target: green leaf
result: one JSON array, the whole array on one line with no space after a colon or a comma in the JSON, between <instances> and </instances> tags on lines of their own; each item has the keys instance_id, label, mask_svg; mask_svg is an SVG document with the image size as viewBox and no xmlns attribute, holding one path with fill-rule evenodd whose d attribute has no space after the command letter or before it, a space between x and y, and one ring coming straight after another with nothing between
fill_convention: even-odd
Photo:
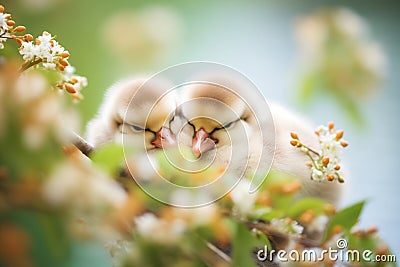
<instances>
[{"instance_id":1,"label":"green leaf","mask_svg":"<svg viewBox=\"0 0 400 267\"><path fill-rule=\"evenodd\" d=\"M249 267L256 266L252 254L252 252L255 246L259 243L257 239L253 236L248 228L243 224L239 222L233 222L234 226L233 227L233 255L232 259L233 261L232 266L239 267Z\"/></svg>"},{"instance_id":2,"label":"green leaf","mask_svg":"<svg viewBox=\"0 0 400 267\"><path fill-rule=\"evenodd\" d=\"M360 214L365 203L365 201L363 201L355 204L340 211L332 217L332 218L328 224L325 234L324 239L325 240L330 236L334 227L334 226L338 225L342 226L344 231L347 233L349 233L352 227L356 224L359 219Z\"/></svg>"},{"instance_id":3,"label":"green leaf","mask_svg":"<svg viewBox=\"0 0 400 267\"><path fill-rule=\"evenodd\" d=\"M299 217L304 212L309 209L313 210L316 213L320 213L322 212L324 207L327 203L323 200L319 198L305 198L300 200L293 205L289 208L286 214L288 217L295 218Z\"/></svg>"},{"instance_id":4,"label":"green leaf","mask_svg":"<svg viewBox=\"0 0 400 267\"><path fill-rule=\"evenodd\" d=\"M293 202L293 195L286 195L279 193L273 193L272 196L273 201L273 205L275 209L287 210L291 205Z\"/></svg>"},{"instance_id":5,"label":"green leaf","mask_svg":"<svg viewBox=\"0 0 400 267\"><path fill-rule=\"evenodd\" d=\"M266 234L259 230L258 229L256 233L259 239L259 240L262 244L262 246L267 246L268 250L272 250L273 248L271 243Z\"/></svg>"},{"instance_id":6,"label":"green leaf","mask_svg":"<svg viewBox=\"0 0 400 267\"><path fill-rule=\"evenodd\" d=\"M348 244L347 249L350 250L356 250L361 252L369 250L373 253L368 258L373 259L377 254L378 249L383 247L381 246L387 246L381 239L381 238L376 235L372 235L360 236L352 233L348 235ZM377 266L396 266L398 265L394 262L387 262L380 265ZM367 261L361 256L360 259L363 264L366 265ZM352 261L358 261L357 257ZM388 255L393 253L389 251Z\"/></svg>"},{"instance_id":7,"label":"green leaf","mask_svg":"<svg viewBox=\"0 0 400 267\"><path fill-rule=\"evenodd\" d=\"M275 218L281 218L283 214L282 215L283 212L279 210L273 209L269 207L260 207L262 208L258 208L253 211L249 218L252 220L259 220L270 221Z\"/></svg>"},{"instance_id":8,"label":"green leaf","mask_svg":"<svg viewBox=\"0 0 400 267\"><path fill-rule=\"evenodd\" d=\"M115 144L110 144L98 149L92 154L91 158L94 163L102 168L107 172L110 174L115 174L117 171L119 166L120 166L124 159L124 154L122 146Z\"/></svg>"}]
</instances>

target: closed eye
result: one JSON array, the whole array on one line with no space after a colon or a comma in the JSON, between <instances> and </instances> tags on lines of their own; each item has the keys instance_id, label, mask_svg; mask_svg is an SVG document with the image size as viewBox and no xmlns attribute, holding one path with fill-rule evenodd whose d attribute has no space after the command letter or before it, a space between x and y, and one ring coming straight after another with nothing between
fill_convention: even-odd
<instances>
[{"instance_id":1,"label":"closed eye","mask_svg":"<svg viewBox=\"0 0 400 267\"><path fill-rule=\"evenodd\" d=\"M145 129L139 126L135 125L130 125L130 127L131 127L133 131L137 132L141 132L145 131Z\"/></svg>"},{"instance_id":2,"label":"closed eye","mask_svg":"<svg viewBox=\"0 0 400 267\"><path fill-rule=\"evenodd\" d=\"M234 126L239 120L240 122L240 119L239 119L229 122L223 126L221 127L214 128L214 129L209 133L212 134L215 132L223 129L228 130Z\"/></svg>"},{"instance_id":3,"label":"closed eye","mask_svg":"<svg viewBox=\"0 0 400 267\"><path fill-rule=\"evenodd\" d=\"M223 128L228 129L232 127L237 121L233 121L231 122L230 122L224 125Z\"/></svg>"}]
</instances>

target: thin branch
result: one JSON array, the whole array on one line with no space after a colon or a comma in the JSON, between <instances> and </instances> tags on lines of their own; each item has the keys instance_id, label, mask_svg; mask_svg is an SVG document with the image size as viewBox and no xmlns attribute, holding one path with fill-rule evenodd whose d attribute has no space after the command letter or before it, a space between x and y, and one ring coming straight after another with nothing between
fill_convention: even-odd
<instances>
[{"instance_id":1,"label":"thin branch","mask_svg":"<svg viewBox=\"0 0 400 267\"><path fill-rule=\"evenodd\" d=\"M206 241L206 246L218 256L223 260L227 262L228 263L232 262L231 261L231 258L226 254L214 245L211 243Z\"/></svg>"},{"instance_id":2,"label":"thin branch","mask_svg":"<svg viewBox=\"0 0 400 267\"><path fill-rule=\"evenodd\" d=\"M321 155L319 153L307 146L303 144L302 143L303 147L304 147L309 150L309 151L313 153L319 157Z\"/></svg>"},{"instance_id":3,"label":"thin branch","mask_svg":"<svg viewBox=\"0 0 400 267\"><path fill-rule=\"evenodd\" d=\"M74 145L76 147L85 155L88 157L94 152L94 147L91 145L84 139L81 136L74 132L72 132L72 142Z\"/></svg>"},{"instance_id":4,"label":"thin branch","mask_svg":"<svg viewBox=\"0 0 400 267\"><path fill-rule=\"evenodd\" d=\"M40 58L33 61L28 61L24 63L21 67L19 71L21 73L26 70L33 66L34 66L42 62L44 60Z\"/></svg>"}]
</instances>

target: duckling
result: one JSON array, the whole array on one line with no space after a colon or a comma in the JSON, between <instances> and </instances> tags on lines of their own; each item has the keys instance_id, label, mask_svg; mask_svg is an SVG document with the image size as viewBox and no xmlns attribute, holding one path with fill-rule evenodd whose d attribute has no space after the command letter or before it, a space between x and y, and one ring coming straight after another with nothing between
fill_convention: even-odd
<instances>
[{"instance_id":1,"label":"duckling","mask_svg":"<svg viewBox=\"0 0 400 267\"><path fill-rule=\"evenodd\" d=\"M269 104L270 110L256 116L251 107L236 93L223 86L212 83L197 83L183 90L180 117L188 122L179 130L176 126L172 127L172 131L179 136L178 141L182 145L191 147L194 155L203 160L212 161L215 156L215 162L224 165L232 164L237 165L234 169L238 171L235 175L245 175L262 168L268 168L269 164L258 165L261 153L267 153L266 161L273 157L271 169L290 174L300 179L302 184L298 197L317 197L328 201L333 204L337 204L341 197L342 188L339 184L326 181L320 183L310 180L310 171L304 164L309 160L305 154L290 145L290 131L297 132L303 142L308 144L312 147L318 147L318 138L314 133L314 129L306 120L277 104ZM231 162L232 154L242 154L237 161ZM243 172L238 172L243 170L243 164L247 169ZM262 130L266 134L260 134ZM234 148L231 144L236 144Z\"/></svg>"},{"instance_id":2,"label":"duckling","mask_svg":"<svg viewBox=\"0 0 400 267\"><path fill-rule=\"evenodd\" d=\"M129 78L116 83L107 90L102 104L96 117L88 123L86 136L88 141L94 148L99 147L111 142L115 142L120 143L125 142L139 147L143 147L148 150L171 146L176 144L174 135L170 132L169 125L170 121L173 116L176 105L175 97L173 92L164 94L171 86L169 82L161 79L156 80L143 77L137 78Z\"/></svg>"}]
</instances>

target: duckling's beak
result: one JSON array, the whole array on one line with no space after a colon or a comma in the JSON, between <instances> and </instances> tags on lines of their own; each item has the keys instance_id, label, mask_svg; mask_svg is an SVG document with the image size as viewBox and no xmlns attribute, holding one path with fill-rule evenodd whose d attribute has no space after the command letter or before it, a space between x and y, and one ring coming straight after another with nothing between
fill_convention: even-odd
<instances>
[{"instance_id":1,"label":"duckling's beak","mask_svg":"<svg viewBox=\"0 0 400 267\"><path fill-rule=\"evenodd\" d=\"M176 140L175 136L171 131L169 128L162 126L158 132L157 131L156 138L150 143L153 145L157 148L163 148L172 147L176 146Z\"/></svg>"},{"instance_id":2,"label":"duckling's beak","mask_svg":"<svg viewBox=\"0 0 400 267\"><path fill-rule=\"evenodd\" d=\"M204 153L214 148L216 142L217 141L211 138L210 137L209 133L204 130L204 128L201 128L201 129L197 131L194 138L193 137L192 148L193 153L196 157L200 157L202 153Z\"/></svg>"}]
</instances>

